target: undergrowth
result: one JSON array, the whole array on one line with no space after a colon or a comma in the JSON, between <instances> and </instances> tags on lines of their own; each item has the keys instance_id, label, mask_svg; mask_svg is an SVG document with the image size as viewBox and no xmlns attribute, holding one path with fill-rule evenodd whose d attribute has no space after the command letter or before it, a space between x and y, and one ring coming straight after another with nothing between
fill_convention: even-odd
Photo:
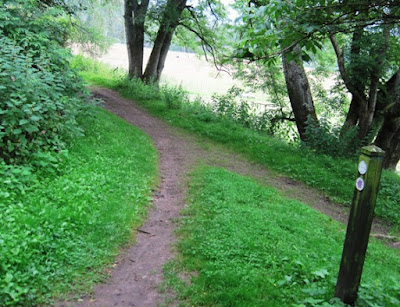
<instances>
[{"instance_id":1,"label":"undergrowth","mask_svg":"<svg viewBox=\"0 0 400 307\"><path fill-rule=\"evenodd\" d=\"M81 74L88 82L117 90L126 97L137 100L152 113L164 119L173 125L187 130L216 142L224 144L231 149L243 154L248 158L295 180L299 180L321 191L335 201L348 206L352 199L357 171L357 157L353 159L334 157L306 148L301 148L290 145L261 131L248 128L238 121L232 120L232 112L227 105L229 101L222 101L221 113L213 107L207 106L199 100L178 102L182 94L176 95L177 100L172 107L163 97L165 90L154 85L147 85L139 80L129 80L122 71L112 70L103 64L89 60L79 56L72 61L77 69L81 68ZM377 200L376 215L396 225L393 230L397 231L400 223L400 176L394 172L383 171L379 194ZM241 114L234 111L236 117Z\"/></svg>"},{"instance_id":2,"label":"undergrowth","mask_svg":"<svg viewBox=\"0 0 400 307\"><path fill-rule=\"evenodd\" d=\"M13 194L0 200L0 306L31 306L49 302L53 296L63 298L67 292L79 295L80 291L88 292L92 284L105 277L102 267L110 263L120 247L132 240L132 229L143 220L150 197L150 189L155 179L157 160L156 152L147 136L131 125L105 111L99 110L92 120L85 119L86 136L76 139L68 152L59 163L56 174L47 172L45 168L33 174L26 185L20 178L24 178L25 168L12 168L2 165L2 170L10 175L7 182L1 188L1 194ZM8 188L7 185L16 185L21 188Z\"/></svg>"},{"instance_id":3,"label":"undergrowth","mask_svg":"<svg viewBox=\"0 0 400 307\"><path fill-rule=\"evenodd\" d=\"M167 265L165 269L166 279L165 287L174 289L183 306L344 306L339 300L334 298L334 290L340 262L345 231L342 225L298 201L281 197L275 189L261 186L252 180L224 170L212 168L203 168L196 171L192 176L188 206L181 212L185 218L181 220L178 232L178 258ZM373 239L369 245L358 300L356 306L400 306L400 252L387 247Z\"/></svg>"}]
</instances>

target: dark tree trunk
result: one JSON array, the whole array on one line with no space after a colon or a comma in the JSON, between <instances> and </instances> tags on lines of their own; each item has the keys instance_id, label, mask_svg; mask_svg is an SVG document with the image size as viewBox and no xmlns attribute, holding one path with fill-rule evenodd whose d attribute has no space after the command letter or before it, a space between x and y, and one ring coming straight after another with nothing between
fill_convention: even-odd
<instances>
[{"instance_id":1,"label":"dark tree trunk","mask_svg":"<svg viewBox=\"0 0 400 307\"><path fill-rule=\"evenodd\" d=\"M126 40L128 52L129 68L129 78L142 78L143 70L144 39L144 34L145 30L144 25L148 7L149 0L144 0L139 4L137 0L125 0L125 12L124 16L125 22L125 26Z\"/></svg>"},{"instance_id":2,"label":"dark tree trunk","mask_svg":"<svg viewBox=\"0 0 400 307\"><path fill-rule=\"evenodd\" d=\"M147 82L158 82L165 64L166 57L172 40L172 33L165 31L160 27L160 29L157 34L151 54L148 61L144 75L144 80Z\"/></svg>"},{"instance_id":3,"label":"dark tree trunk","mask_svg":"<svg viewBox=\"0 0 400 307\"><path fill-rule=\"evenodd\" d=\"M352 99L350 105L346 118L341 130L342 135L346 132L358 125L360 118L360 111L363 105L366 104L366 98L364 94L364 85L358 79L359 76L365 76L365 66L355 65L352 62L359 56L361 49L361 41L363 30L362 28L358 28L353 33L350 53L349 57L350 61L350 69L345 69L345 58L342 51L339 47L334 36L331 36L331 41L336 54L340 74L347 88L352 95Z\"/></svg>"},{"instance_id":4,"label":"dark tree trunk","mask_svg":"<svg viewBox=\"0 0 400 307\"><path fill-rule=\"evenodd\" d=\"M152 51L146 67L146 69L143 78L146 82L158 82L162 73L169 48L171 44L173 35L179 23L182 13L186 6L186 0L169 0L166 6L166 8Z\"/></svg>"},{"instance_id":5,"label":"dark tree trunk","mask_svg":"<svg viewBox=\"0 0 400 307\"><path fill-rule=\"evenodd\" d=\"M359 98L353 95L350 105L347 115L346 114L346 119L342 127L341 132L342 134L348 131L357 125L359 117L359 113L360 103Z\"/></svg>"},{"instance_id":6,"label":"dark tree trunk","mask_svg":"<svg viewBox=\"0 0 400 307\"><path fill-rule=\"evenodd\" d=\"M161 74L164 68L165 63L170 46L172 41L173 33L169 32L168 32L165 38L164 43L161 49L158 63L157 67L156 76L156 81L158 82L161 76Z\"/></svg>"},{"instance_id":7,"label":"dark tree trunk","mask_svg":"<svg viewBox=\"0 0 400 307\"><path fill-rule=\"evenodd\" d=\"M366 137L371 127L375 114L377 101L379 85L379 79L382 73L381 68L383 60L377 60L378 65L375 65L375 69L372 70L371 74L371 78L369 86L368 100L367 103L363 103L360 108L359 125L358 136L357 134L359 140L364 140ZM384 58L384 53L381 49L379 54L382 54L382 58Z\"/></svg>"},{"instance_id":8,"label":"dark tree trunk","mask_svg":"<svg viewBox=\"0 0 400 307\"><path fill-rule=\"evenodd\" d=\"M383 124L375 141L375 144L386 152L383 163L383 167L386 169L396 170L395 169L400 159L400 118L388 118L386 116Z\"/></svg>"},{"instance_id":9,"label":"dark tree trunk","mask_svg":"<svg viewBox=\"0 0 400 307\"><path fill-rule=\"evenodd\" d=\"M390 169L394 170L400 159L400 68L395 75L387 82L382 94L379 98L379 104L385 106L383 124L379 132L375 141L375 144L383 149L386 153L383 163L383 167L386 169Z\"/></svg>"},{"instance_id":10,"label":"dark tree trunk","mask_svg":"<svg viewBox=\"0 0 400 307\"><path fill-rule=\"evenodd\" d=\"M294 60L288 60L287 54L283 54L283 65L286 84L290 101L295 118L299 134L302 141L306 141L306 136L307 120L311 119L318 121L316 115L309 84L303 65L301 57L301 51L299 46L297 46L292 50L296 55Z\"/></svg>"},{"instance_id":11,"label":"dark tree trunk","mask_svg":"<svg viewBox=\"0 0 400 307\"><path fill-rule=\"evenodd\" d=\"M375 63L368 67L365 63L359 61L360 53L363 42L364 28L359 28L353 33L351 49L349 56L350 61L347 68L345 66L345 58L342 51L338 45L334 36L330 37L336 54L339 70L342 78L347 88L352 95L352 99L348 114L342 128L342 134L356 125L358 126L357 138L359 143L365 140L370 130L375 116L379 86L379 80L382 75L382 68L385 57L390 31L390 27L384 26L382 33L382 39L381 43L371 46L366 46L370 54L374 55L369 59ZM368 95L365 94L368 90Z\"/></svg>"}]
</instances>

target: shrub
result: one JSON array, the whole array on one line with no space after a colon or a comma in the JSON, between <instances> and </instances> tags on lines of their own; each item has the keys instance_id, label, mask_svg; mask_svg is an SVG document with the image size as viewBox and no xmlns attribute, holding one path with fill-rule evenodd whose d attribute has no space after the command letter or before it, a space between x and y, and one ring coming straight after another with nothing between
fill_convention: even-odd
<instances>
[{"instance_id":1,"label":"shrub","mask_svg":"<svg viewBox=\"0 0 400 307\"><path fill-rule=\"evenodd\" d=\"M179 109L181 108L184 101L188 101L187 94L181 87L179 87L163 86L161 90L163 100L166 104L169 109Z\"/></svg>"},{"instance_id":2,"label":"shrub","mask_svg":"<svg viewBox=\"0 0 400 307\"><path fill-rule=\"evenodd\" d=\"M282 120L282 118L288 117L284 114L280 114L281 110L267 110L260 114L256 109L252 109L249 103L242 99L243 90L233 86L225 95L213 95L212 100L213 104L211 109L222 118L236 122L247 128L259 131L264 131L269 134L276 136L290 143L298 143L298 138L297 133L292 124Z\"/></svg>"},{"instance_id":3,"label":"shrub","mask_svg":"<svg viewBox=\"0 0 400 307\"><path fill-rule=\"evenodd\" d=\"M38 167L48 166L58 161L53 154L60 153L65 148L67 141L83 132L76 119L87 107L83 101L87 99L86 92L81 81L73 70L69 66L70 53L60 46L63 41L52 39L53 35L57 38L64 36L62 30L58 25L54 11L43 12L36 8L33 2L25 2L17 1L11 4L1 2L0 21L0 81L1 98L0 103L0 158L8 164L31 164Z\"/></svg>"},{"instance_id":4,"label":"shrub","mask_svg":"<svg viewBox=\"0 0 400 307\"><path fill-rule=\"evenodd\" d=\"M305 145L318 152L335 157L352 157L356 155L361 145L361 142L355 142L357 131L356 129L351 129L341 134L341 128L338 126L331 126L326 120L322 120L318 123L312 119L308 119L305 135L307 140Z\"/></svg>"}]
</instances>

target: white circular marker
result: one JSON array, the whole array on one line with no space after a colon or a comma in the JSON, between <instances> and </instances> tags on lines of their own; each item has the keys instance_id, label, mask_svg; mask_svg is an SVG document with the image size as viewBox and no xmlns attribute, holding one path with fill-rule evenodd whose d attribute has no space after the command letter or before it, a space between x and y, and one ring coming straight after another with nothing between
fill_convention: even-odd
<instances>
[{"instance_id":1,"label":"white circular marker","mask_svg":"<svg viewBox=\"0 0 400 307\"><path fill-rule=\"evenodd\" d=\"M367 172L367 168L368 168L366 163L364 162L366 161L361 161L358 166L358 170L361 175L363 175Z\"/></svg>"},{"instance_id":2,"label":"white circular marker","mask_svg":"<svg viewBox=\"0 0 400 307\"><path fill-rule=\"evenodd\" d=\"M358 179L357 177L356 184L356 188L358 191L362 191L364 188L365 184L364 180L360 177Z\"/></svg>"}]
</instances>

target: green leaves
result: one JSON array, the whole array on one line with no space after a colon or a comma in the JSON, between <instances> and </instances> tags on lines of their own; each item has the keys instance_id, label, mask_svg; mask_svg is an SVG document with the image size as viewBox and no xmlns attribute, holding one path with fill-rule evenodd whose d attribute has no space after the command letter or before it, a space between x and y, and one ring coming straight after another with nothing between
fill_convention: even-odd
<instances>
[{"instance_id":1,"label":"green leaves","mask_svg":"<svg viewBox=\"0 0 400 307\"><path fill-rule=\"evenodd\" d=\"M0 84L1 99L0 104L0 158L9 164L16 164L31 163L40 151L50 153L62 150L65 146L65 142L83 132L76 122L77 115L85 110L86 106L81 98L85 98L85 89L74 71L69 68L68 63L69 54L49 36L55 34L57 26L53 19L49 24L49 12L38 10L32 2L20 1L10 5L1 1L0 22ZM31 16L26 15L25 11L31 11Z\"/></svg>"}]
</instances>

